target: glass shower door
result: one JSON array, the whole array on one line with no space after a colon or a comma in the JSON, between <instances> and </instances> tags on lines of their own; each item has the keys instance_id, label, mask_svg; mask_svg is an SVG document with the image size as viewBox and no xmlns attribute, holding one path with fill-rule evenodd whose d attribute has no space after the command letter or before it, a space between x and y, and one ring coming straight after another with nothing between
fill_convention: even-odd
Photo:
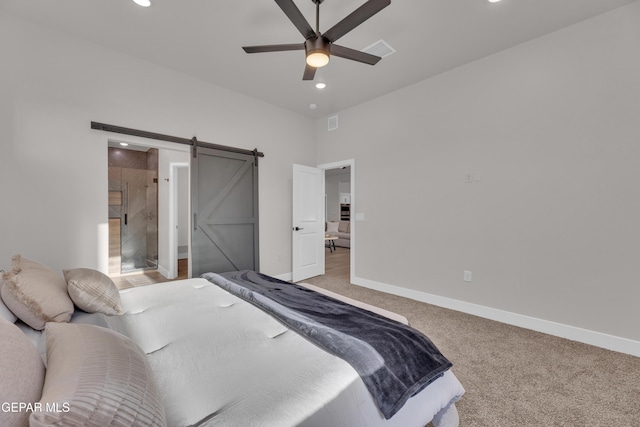
<instances>
[{"instance_id":1,"label":"glass shower door","mask_svg":"<svg viewBox=\"0 0 640 427\"><path fill-rule=\"evenodd\" d=\"M113 166L111 161L109 168L109 196L110 258L110 273L119 274L157 268L158 250L157 235L158 229L157 166L154 171L147 169L149 162L145 161L142 165L146 168ZM120 163L129 166L142 153L122 154L129 150L118 150L121 155L117 157ZM147 153L143 153L147 157L152 157ZM142 162L138 161L137 166Z\"/></svg>"},{"instance_id":2,"label":"glass shower door","mask_svg":"<svg viewBox=\"0 0 640 427\"><path fill-rule=\"evenodd\" d=\"M153 182L154 177L152 171L136 169L122 168L123 214L121 219L122 223L121 234L121 273L157 267L157 203L156 190L157 184Z\"/></svg>"}]
</instances>

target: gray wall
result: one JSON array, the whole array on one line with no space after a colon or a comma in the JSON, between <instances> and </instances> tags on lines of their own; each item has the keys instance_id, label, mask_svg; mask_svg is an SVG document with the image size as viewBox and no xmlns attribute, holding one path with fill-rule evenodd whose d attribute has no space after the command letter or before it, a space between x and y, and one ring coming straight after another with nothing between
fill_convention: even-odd
<instances>
[{"instance_id":1,"label":"gray wall","mask_svg":"<svg viewBox=\"0 0 640 427\"><path fill-rule=\"evenodd\" d=\"M89 129L90 121L96 121L189 138L195 135L199 140L250 149L257 148L266 154L260 162L261 265L265 273L276 275L289 273L291 269L291 189L292 163L315 165L314 121L294 113L99 46L2 13L0 17L0 51L3 57L0 72L0 180L3 200L0 214L0 268L9 268L12 254L18 253L40 261L59 271L64 268L85 267L107 271L108 249L107 222L107 141L110 137L121 139L126 137Z\"/></svg>"},{"instance_id":2,"label":"gray wall","mask_svg":"<svg viewBox=\"0 0 640 427\"><path fill-rule=\"evenodd\" d=\"M319 164L354 158L356 163L357 212L366 213L366 220L358 223L356 275L361 279L504 311L640 341L640 288L637 272L640 253L640 54L640 3L633 4L472 63L340 113L340 129L327 133L326 118L317 122ZM473 282L463 283L463 269L473 271ZM465 183L468 173L474 174L476 182Z\"/></svg>"}]
</instances>

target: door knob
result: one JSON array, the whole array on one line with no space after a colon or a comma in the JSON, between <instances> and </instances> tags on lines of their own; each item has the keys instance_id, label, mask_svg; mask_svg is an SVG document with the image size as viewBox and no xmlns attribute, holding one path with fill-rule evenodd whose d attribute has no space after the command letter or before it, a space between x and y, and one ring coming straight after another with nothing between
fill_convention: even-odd
<instances>
[{"instance_id":1,"label":"door knob","mask_svg":"<svg viewBox=\"0 0 640 427\"><path fill-rule=\"evenodd\" d=\"M299 227L294 227L293 230L296 231L303 230L303 228Z\"/></svg>"}]
</instances>

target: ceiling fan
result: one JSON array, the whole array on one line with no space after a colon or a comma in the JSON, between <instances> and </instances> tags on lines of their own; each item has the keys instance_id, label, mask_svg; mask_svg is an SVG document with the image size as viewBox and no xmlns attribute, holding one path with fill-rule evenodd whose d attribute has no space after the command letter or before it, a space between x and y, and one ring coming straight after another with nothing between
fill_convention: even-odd
<instances>
[{"instance_id":1,"label":"ceiling fan","mask_svg":"<svg viewBox=\"0 0 640 427\"><path fill-rule=\"evenodd\" d=\"M306 65L303 76L303 80L313 80L317 69L327 64L331 55L372 65L377 63L382 57L334 44L340 38L390 4L392 0L372 0L368 1L324 33L319 32L319 14L320 4L325 0L311 0L316 6L316 30L312 28L292 0L274 0L305 38L304 43L251 46L242 47L246 53L257 53L296 50L306 50Z\"/></svg>"}]
</instances>

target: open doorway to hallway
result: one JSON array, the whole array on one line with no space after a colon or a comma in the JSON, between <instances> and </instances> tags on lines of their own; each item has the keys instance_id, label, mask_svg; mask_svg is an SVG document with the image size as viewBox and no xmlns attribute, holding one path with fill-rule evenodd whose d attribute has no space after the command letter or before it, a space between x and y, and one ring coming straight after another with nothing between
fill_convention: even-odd
<instances>
[{"instance_id":1,"label":"open doorway to hallway","mask_svg":"<svg viewBox=\"0 0 640 427\"><path fill-rule=\"evenodd\" d=\"M350 281L351 271L351 258L352 190L351 175L352 169L351 165L345 164L337 167L325 170L325 218L326 218L325 276Z\"/></svg>"}]
</instances>

